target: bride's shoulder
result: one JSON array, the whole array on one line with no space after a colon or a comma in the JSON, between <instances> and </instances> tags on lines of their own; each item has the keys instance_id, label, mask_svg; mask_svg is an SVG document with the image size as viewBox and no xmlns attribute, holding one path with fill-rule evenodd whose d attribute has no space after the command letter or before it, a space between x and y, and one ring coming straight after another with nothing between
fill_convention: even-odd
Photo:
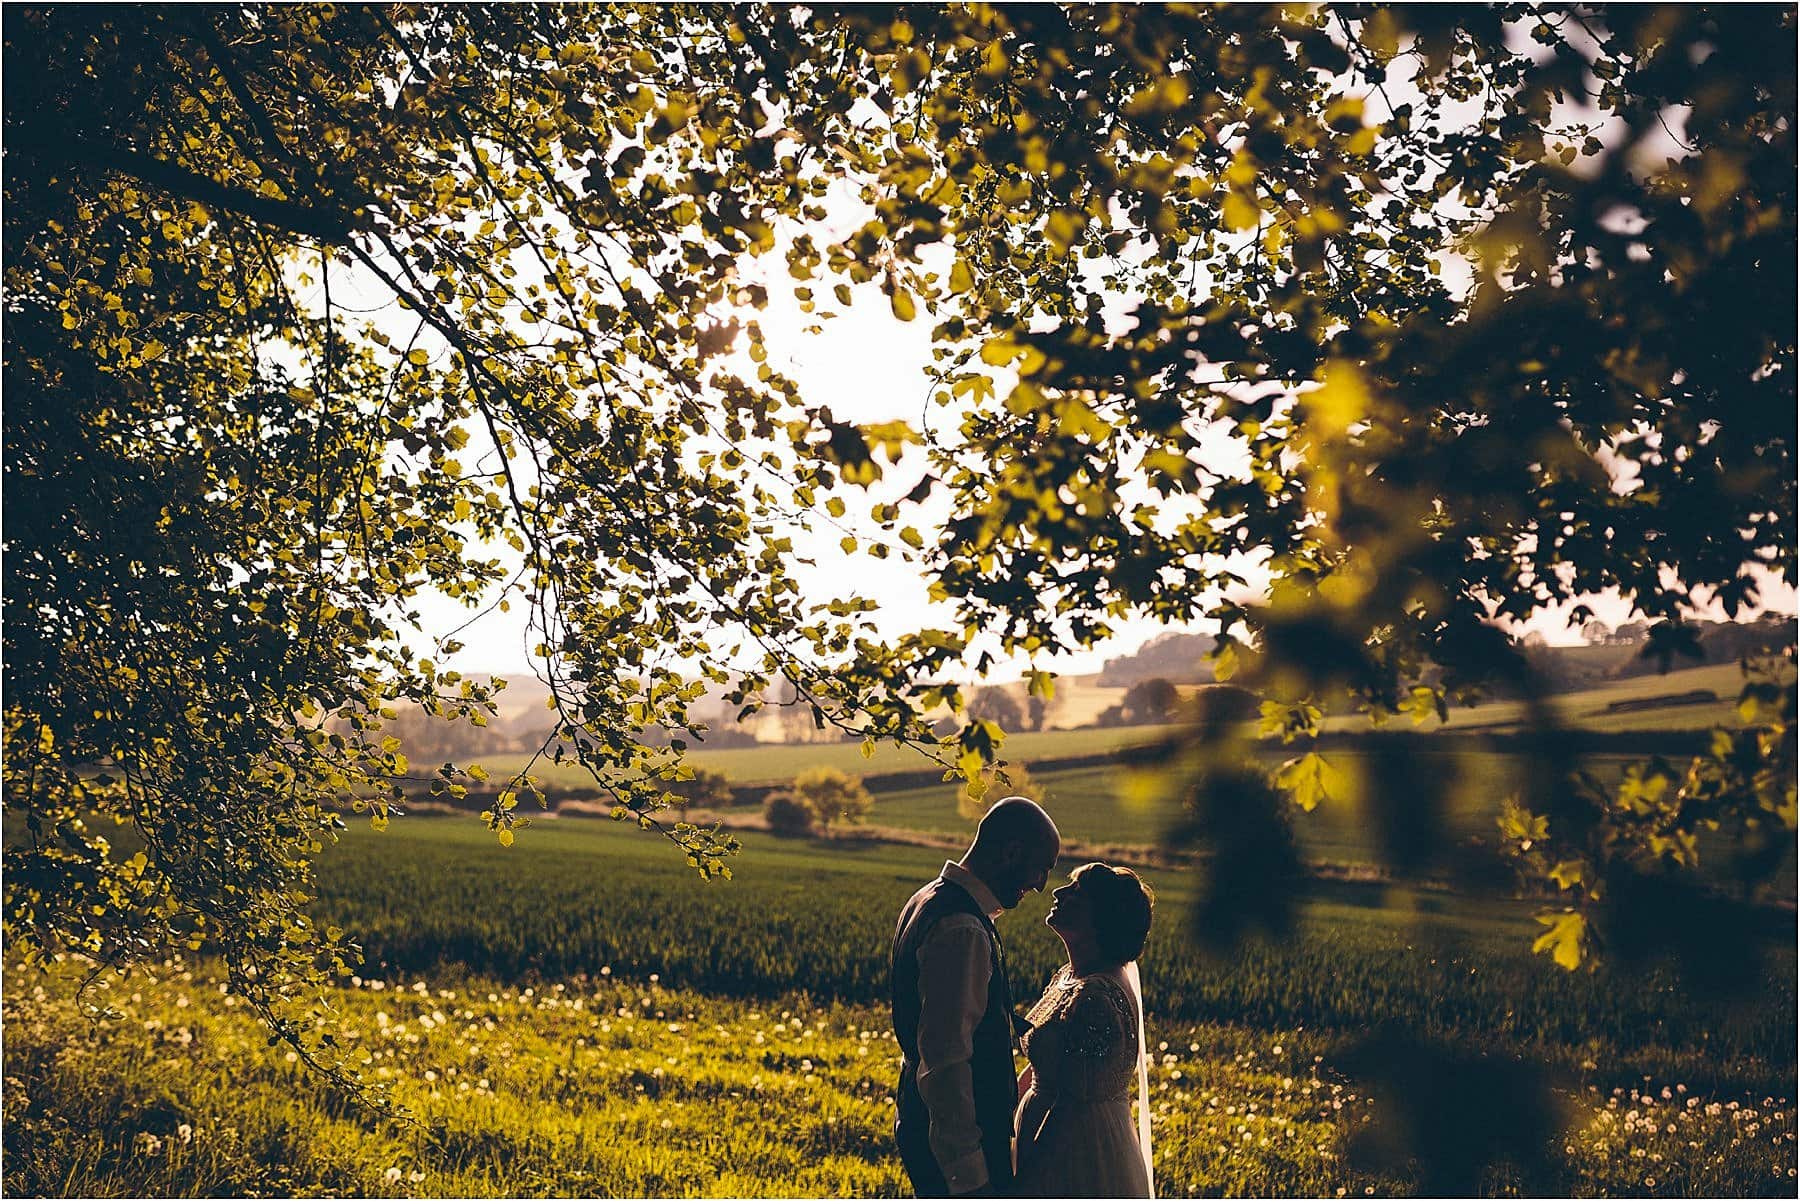
<instances>
[{"instance_id":1,"label":"bride's shoulder","mask_svg":"<svg viewBox=\"0 0 1800 1201\"><path fill-rule=\"evenodd\" d=\"M1133 1007L1130 995L1122 981L1111 971L1080 977L1078 992L1080 999L1090 1005L1103 1005L1119 1013L1129 1013Z\"/></svg>"},{"instance_id":2,"label":"bride's shoulder","mask_svg":"<svg viewBox=\"0 0 1800 1201\"><path fill-rule=\"evenodd\" d=\"M1120 973L1115 970L1106 970L1093 973L1079 977L1081 985L1085 988L1114 993L1127 994L1127 987Z\"/></svg>"}]
</instances>

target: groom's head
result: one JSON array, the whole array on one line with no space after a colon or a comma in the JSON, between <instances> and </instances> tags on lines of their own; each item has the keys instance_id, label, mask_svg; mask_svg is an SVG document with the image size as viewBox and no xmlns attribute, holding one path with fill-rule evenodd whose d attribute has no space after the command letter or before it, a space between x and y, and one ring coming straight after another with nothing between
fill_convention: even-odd
<instances>
[{"instance_id":1,"label":"groom's head","mask_svg":"<svg viewBox=\"0 0 1800 1201\"><path fill-rule=\"evenodd\" d=\"M1033 801L1013 795L996 802L981 819L974 841L963 859L963 865L982 880L1006 909L1015 908L1026 892L1043 890L1060 850L1059 832L1048 814Z\"/></svg>"}]
</instances>

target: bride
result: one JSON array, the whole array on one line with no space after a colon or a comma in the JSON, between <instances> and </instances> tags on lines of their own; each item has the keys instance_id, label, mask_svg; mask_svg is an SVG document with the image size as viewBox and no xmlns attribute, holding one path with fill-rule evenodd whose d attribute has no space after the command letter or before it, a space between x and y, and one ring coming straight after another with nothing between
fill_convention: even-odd
<instances>
[{"instance_id":1,"label":"bride","mask_svg":"<svg viewBox=\"0 0 1800 1201\"><path fill-rule=\"evenodd\" d=\"M1029 1065L1020 1081L1021 1097L1015 1117L1018 1195L1044 1197L1153 1197L1141 991L1137 965L1151 922L1152 892L1132 871L1092 862L1072 872L1069 883L1055 890L1046 922L1061 938L1069 955L1027 1017L1032 1026L1023 1043ZM1132 1091L1137 1095L1138 1120L1132 1116Z\"/></svg>"}]
</instances>

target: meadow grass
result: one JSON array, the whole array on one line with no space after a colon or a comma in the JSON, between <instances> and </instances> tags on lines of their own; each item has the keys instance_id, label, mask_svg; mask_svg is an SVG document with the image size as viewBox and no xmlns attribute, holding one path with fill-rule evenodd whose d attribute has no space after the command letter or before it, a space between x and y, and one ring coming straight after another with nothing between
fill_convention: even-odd
<instances>
[{"instance_id":1,"label":"meadow grass","mask_svg":"<svg viewBox=\"0 0 1800 1201\"><path fill-rule=\"evenodd\" d=\"M902 1195L906 1188L891 1148L891 1090L897 1056L883 1005L892 914L945 856L920 846L748 834L731 881L702 883L663 840L610 821L541 820L503 850L474 818L409 816L380 835L357 825L319 861L316 916L352 931L368 950L363 974L332 994L352 1060L415 1117L401 1125L346 1106L277 1050L204 958L97 983L78 998L76 962L40 971L8 962L4 988L4 1190L15 1195ZM1565 972L1530 952L1532 903L1393 887L1315 881L1298 900L1293 936L1207 953L1191 937L1198 879L1188 871L1144 869L1158 893L1158 921L1144 959L1161 1194L1387 1196L1417 1191L1416 1165L1362 1157L1398 1109L1354 1064L1358 1046L1379 1029L1548 1073L1567 1121L1549 1149L1551 1175L1527 1180L1501 1164L1481 1178L1482 1192L1695 1196L1794 1194L1795 956L1791 914L1776 918L1757 988L1738 1000L1707 997L1666 969ZM1035 894L1001 920L1016 993L1029 1000L1062 956ZM1050 802L1066 825L1088 804L1098 833L1131 833L1070 788ZM1491 769L1479 760L1458 769L1466 779Z\"/></svg>"},{"instance_id":2,"label":"meadow grass","mask_svg":"<svg viewBox=\"0 0 1800 1201\"><path fill-rule=\"evenodd\" d=\"M869 1005L884 1000L893 916L913 889L936 872L944 853L916 847L746 836L747 846L731 881L702 883L661 840L613 823L564 819L531 828L504 851L471 819L443 818L397 822L385 835L358 829L319 863L318 916L359 936L376 976L453 971L506 980L554 980L611 969L716 996L768 998L802 987L823 1000ZM1223 955L1203 951L1191 936L1196 879L1187 872L1145 870L1159 897L1157 922L1145 958L1147 1006L1161 1017L1275 1029L1298 1027L1355 1036L1382 1021L1400 1022L1423 1035L1463 1042L1588 1074L1608 1087L1650 1075L1743 1090L1782 1088L1793 1076L1795 992L1791 926L1771 944L1757 1005L1723 1005L1691 994L1666 970L1567 973L1531 951L1533 904L1375 886L1318 884L1299 901L1293 938L1252 940ZM1060 944L1042 922L1048 898L1033 894L1002 921L1012 975L1022 996L1042 984L1061 960Z\"/></svg>"},{"instance_id":3,"label":"meadow grass","mask_svg":"<svg viewBox=\"0 0 1800 1201\"><path fill-rule=\"evenodd\" d=\"M457 975L360 979L335 994L350 1054L412 1117L402 1124L351 1108L307 1077L290 1055L269 1051L261 1030L203 959L120 980L103 976L78 1004L73 962L44 972L8 965L5 983L4 1184L9 1195L476 1196L904 1196L907 1190L891 1145L891 1091L899 1056L882 1010L793 994L758 1001L699 994L611 973L526 986ZM1360 1167L1354 1147L1385 1112L1360 1085L1332 1070L1330 1041L1314 1031L1152 1020L1152 1111L1160 1195L1397 1195L1417 1187L1408 1171ZM1568 1123L1550 1150L1556 1191L1577 1196L1792 1196L1795 1111L1787 1097L1700 1093L1681 1081L1653 1079L1615 1088L1573 1085L1562 1095ZM1483 1192L1515 1193L1518 1184L1502 1166L1483 1179ZM96 1024L82 1004L112 1011Z\"/></svg>"}]
</instances>

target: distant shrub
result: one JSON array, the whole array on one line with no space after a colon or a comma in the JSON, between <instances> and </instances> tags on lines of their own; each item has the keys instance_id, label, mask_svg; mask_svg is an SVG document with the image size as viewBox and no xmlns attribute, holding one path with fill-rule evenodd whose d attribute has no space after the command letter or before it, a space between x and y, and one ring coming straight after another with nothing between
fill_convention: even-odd
<instances>
[{"instance_id":1,"label":"distant shrub","mask_svg":"<svg viewBox=\"0 0 1800 1201\"><path fill-rule=\"evenodd\" d=\"M1255 719L1260 713L1260 698L1254 693L1237 685L1220 684L1201 688L1194 698L1196 714L1200 722L1229 724Z\"/></svg>"},{"instance_id":2,"label":"distant shrub","mask_svg":"<svg viewBox=\"0 0 1800 1201\"><path fill-rule=\"evenodd\" d=\"M1167 678L1155 677L1134 684L1127 691L1122 701L1123 715L1127 724L1157 724L1170 721L1180 700L1177 688Z\"/></svg>"},{"instance_id":3,"label":"distant shrub","mask_svg":"<svg viewBox=\"0 0 1800 1201\"><path fill-rule=\"evenodd\" d=\"M854 822L865 817L873 805L873 797L864 786L860 778L833 767L821 766L802 771L794 780L791 787L795 797L811 809L818 824L826 826L838 820Z\"/></svg>"},{"instance_id":4,"label":"distant shrub","mask_svg":"<svg viewBox=\"0 0 1800 1201\"><path fill-rule=\"evenodd\" d=\"M803 800L789 792L774 792L764 800L763 813L771 832L783 836L803 836L811 834L814 830L817 818L813 808Z\"/></svg>"},{"instance_id":5,"label":"distant shrub","mask_svg":"<svg viewBox=\"0 0 1800 1201\"><path fill-rule=\"evenodd\" d=\"M678 799L684 808L689 804L705 808L722 808L730 806L734 801L733 792L725 773L702 767L695 767L693 779L670 782L665 789Z\"/></svg>"}]
</instances>

